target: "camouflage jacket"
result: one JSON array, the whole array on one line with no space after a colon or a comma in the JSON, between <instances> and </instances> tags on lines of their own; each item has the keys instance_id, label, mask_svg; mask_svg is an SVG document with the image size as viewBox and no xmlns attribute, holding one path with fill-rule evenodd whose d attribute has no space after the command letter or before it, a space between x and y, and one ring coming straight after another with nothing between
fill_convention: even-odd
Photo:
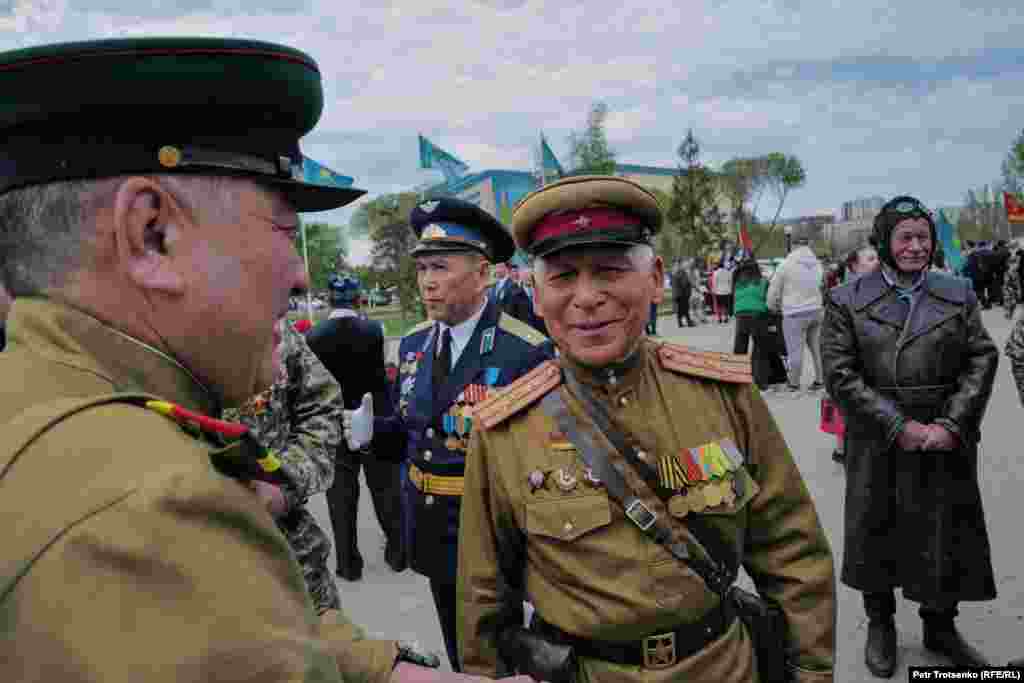
<instances>
[{"instance_id":1,"label":"camouflage jacket","mask_svg":"<svg viewBox=\"0 0 1024 683\"><path fill-rule=\"evenodd\" d=\"M1022 405L1024 405L1024 317L1017 320L1009 337L1004 348L1005 353L1010 361L1012 374L1019 394Z\"/></svg>"},{"instance_id":2,"label":"camouflage jacket","mask_svg":"<svg viewBox=\"0 0 1024 683\"><path fill-rule=\"evenodd\" d=\"M249 426L260 443L277 454L290 484L281 487L286 503L286 513L276 520L300 564L305 581L318 612L340 608L340 599L336 585L327 565L332 544L305 505L309 497L326 491L332 485L334 477L334 458L342 438L341 423L343 406L341 386L309 348L303 336L289 325L285 326L276 381L268 390L251 399L237 411L226 414L225 418L239 420Z\"/></svg>"},{"instance_id":3,"label":"camouflage jacket","mask_svg":"<svg viewBox=\"0 0 1024 683\"><path fill-rule=\"evenodd\" d=\"M335 453L342 440L341 421L344 407L340 385L309 348L303 336L290 325L285 325L277 377L271 388L249 400L237 410L226 413L225 418L242 422L250 428L261 444L277 454L292 485L283 487L288 512L303 506L309 497L326 491L333 483Z\"/></svg>"},{"instance_id":4,"label":"camouflage jacket","mask_svg":"<svg viewBox=\"0 0 1024 683\"><path fill-rule=\"evenodd\" d=\"M1012 315L1016 305L1021 302L1021 284L1020 272L1023 249L1019 247L1012 252L1009 258L1003 284L1003 301L1004 308L1008 316Z\"/></svg>"}]
</instances>

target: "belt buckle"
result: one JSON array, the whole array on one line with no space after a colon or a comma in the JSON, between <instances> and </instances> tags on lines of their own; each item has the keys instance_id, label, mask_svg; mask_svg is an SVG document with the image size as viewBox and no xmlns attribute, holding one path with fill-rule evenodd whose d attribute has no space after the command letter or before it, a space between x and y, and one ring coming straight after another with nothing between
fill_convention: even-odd
<instances>
[{"instance_id":1,"label":"belt buckle","mask_svg":"<svg viewBox=\"0 0 1024 683\"><path fill-rule=\"evenodd\" d=\"M625 514L637 527L646 532L655 522L657 515L646 506L640 499L636 499L625 508Z\"/></svg>"},{"instance_id":2,"label":"belt buckle","mask_svg":"<svg viewBox=\"0 0 1024 683\"><path fill-rule=\"evenodd\" d=\"M645 637L642 642L643 668L653 670L669 668L676 663L676 632L669 632Z\"/></svg>"}]
</instances>

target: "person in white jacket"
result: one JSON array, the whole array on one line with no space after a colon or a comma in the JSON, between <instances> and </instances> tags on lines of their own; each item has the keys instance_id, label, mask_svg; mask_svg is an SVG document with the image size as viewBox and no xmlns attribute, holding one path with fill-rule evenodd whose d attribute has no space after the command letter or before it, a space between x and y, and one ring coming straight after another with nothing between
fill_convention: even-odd
<instances>
[{"instance_id":1,"label":"person in white jacket","mask_svg":"<svg viewBox=\"0 0 1024 683\"><path fill-rule=\"evenodd\" d=\"M788 390L792 392L799 391L803 367L803 348L805 344L809 348L814 367L815 378L808 389L815 391L823 388L822 364L820 346L820 335L823 316L823 302L822 295L823 267L811 249L806 238L796 239L796 248L789 254L773 276L766 296L768 308L783 314L783 331L788 357Z\"/></svg>"}]
</instances>

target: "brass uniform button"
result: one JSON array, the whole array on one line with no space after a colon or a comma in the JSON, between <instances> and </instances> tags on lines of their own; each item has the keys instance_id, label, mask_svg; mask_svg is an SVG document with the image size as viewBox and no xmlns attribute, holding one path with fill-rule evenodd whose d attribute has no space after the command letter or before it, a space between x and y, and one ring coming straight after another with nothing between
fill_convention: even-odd
<instances>
[{"instance_id":1,"label":"brass uniform button","mask_svg":"<svg viewBox=\"0 0 1024 683\"><path fill-rule=\"evenodd\" d=\"M423 457L425 461L431 461L432 457L432 451L428 450L424 452Z\"/></svg>"},{"instance_id":2,"label":"brass uniform button","mask_svg":"<svg viewBox=\"0 0 1024 683\"><path fill-rule=\"evenodd\" d=\"M434 438L435 432L433 428L427 428L425 434L426 438L430 439Z\"/></svg>"},{"instance_id":3,"label":"brass uniform button","mask_svg":"<svg viewBox=\"0 0 1024 683\"><path fill-rule=\"evenodd\" d=\"M570 522L566 522L563 529L564 529L564 533L567 535L571 534L574 528L573 524Z\"/></svg>"},{"instance_id":4,"label":"brass uniform button","mask_svg":"<svg viewBox=\"0 0 1024 683\"><path fill-rule=\"evenodd\" d=\"M427 495L424 501L427 506L431 505L434 503L434 499L433 495Z\"/></svg>"}]
</instances>

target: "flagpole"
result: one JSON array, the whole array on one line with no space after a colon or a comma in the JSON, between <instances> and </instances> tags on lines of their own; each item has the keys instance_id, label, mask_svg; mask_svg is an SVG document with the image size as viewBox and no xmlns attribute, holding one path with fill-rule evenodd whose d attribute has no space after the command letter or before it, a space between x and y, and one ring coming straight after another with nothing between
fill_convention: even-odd
<instances>
[{"instance_id":1,"label":"flagpole","mask_svg":"<svg viewBox=\"0 0 1024 683\"><path fill-rule=\"evenodd\" d=\"M539 154L538 158L540 163L541 187L543 187L546 183L546 169L544 161L544 152L543 147L544 143L543 132L540 133L539 150Z\"/></svg>"},{"instance_id":2,"label":"flagpole","mask_svg":"<svg viewBox=\"0 0 1024 683\"><path fill-rule=\"evenodd\" d=\"M308 241L305 226L305 221L300 221L300 231L303 244L303 250L306 273L309 280L309 286L306 293L307 313L308 318L311 322L314 321L312 305L312 296L311 292L312 286L312 277L309 266L308 251Z\"/></svg>"}]
</instances>

